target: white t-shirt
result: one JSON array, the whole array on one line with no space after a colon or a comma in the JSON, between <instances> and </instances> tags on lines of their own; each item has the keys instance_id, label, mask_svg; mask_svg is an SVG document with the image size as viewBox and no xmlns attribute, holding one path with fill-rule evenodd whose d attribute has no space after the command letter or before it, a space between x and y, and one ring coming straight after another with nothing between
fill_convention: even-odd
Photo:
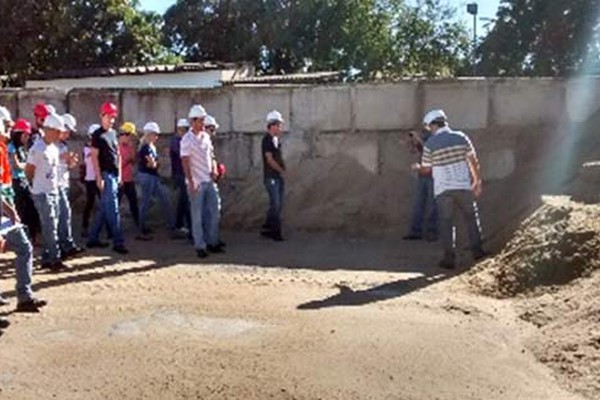
<instances>
[{"instance_id":1,"label":"white t-shirt","mask_svg":"<svg viewBox=\"0 0 600 400\"><path fill-rule=\"evenodd\" d=\"M35 142L29 151L28 156L27 163L35 166L35 171L31 189L31 194L54 194L58 193L58 177L59 155L59 147L55 144L48 144L42 139Z\"/></svg>"},{"instance_id":2,"label":"white t-shirt","mask_svg":"<svg viewBox=\"0 0 600 400\"><path fill-rule=\"evenodd\" d=\"M190 129L183 137L181 141L180 153L181 157L189 157L190 166L192 178L195 184L199 185L206 182L211 182L212 180L211 176L213 155L213 145L210 137L206 132L202 132L196 136Z\"/></svg>"},{"instance_id":3,"label":"white t-shirt","mask_svg":"<svg viewBox=\"0 0 600 400\"><path fill-rule=\"evenodd\" d=\"M85 167L85 176L84 180L87 181L95 181L96 179L95 171L94 170L93 163L91 155L91 149L89 146L85 146L83 150L84 159Z\"/></svg>"},{"instance_id":4,"label":"white t-shirt","mask_svg":"<svg viewBox=\"0 0 600 400\"><path fill-rule=\"evenodd\" d=\"M69 181L70 177L69 172L69 168L68 164L65 159L68 153L68 148L66 144L61 142L57 145L59 148L59 155L60 161L59 159L58 176L58 182L59 188L65 188L69 187Z\"/></svg>"}]
</instances>

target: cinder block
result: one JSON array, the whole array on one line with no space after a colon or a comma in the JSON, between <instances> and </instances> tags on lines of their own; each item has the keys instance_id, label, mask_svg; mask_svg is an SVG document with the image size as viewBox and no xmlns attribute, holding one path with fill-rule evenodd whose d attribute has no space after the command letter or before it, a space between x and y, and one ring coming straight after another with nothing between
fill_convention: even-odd
<instances>
[{"instance_id":1,"label":"cinder block","mask_svg":"<svg viewBox=\"0 0 600 400\"><path fill-rule=\"evenodd\" d=\"M315 144L316 156L326 158L333 157L337 155L344 155L354 159L368 171L374 174L378 174L378 136L375 134L358 134L360 135L338 133L340 134L322 134L315 137Z\"/></svg>"},{"instance_id":2,"label":"cinder block","mask_svg":"<svg viewBox=\"0 0 600 400\"><path fill-rule=\"evenodd\" d=\"M435 82L423 84L424 98L424 106L421 113L421 117L432 109L441 108L447 113L449 120L451 126L458 129L482 129L488 127L488 116L490 93L490 86L487 80L478 80L472 81L462 80L454 82Z\"/></svg>"},{"instance_id":3,"label":"cinder block","mask_svg":"<svg viewBox=\"0 0 600 400\"><path fill-rule=\"evenodd\" d=\"M116 104L120 109L119 96L119 92L115 91L86 89L82 90L76 89L70 91L68 95L68 111L76 117L78 124L78 131L84 135L87 133L88 127L92 124L100 122L100 109L103 103L110 101ZM123 116L121 111L118 120L122 120Z\"/></svg>"},{"instance_id":4,"label":"cinder block","mask_svg":"<svg viewBox=\"0 0 600 400\"><path fill-rule=\"evenodd\" d=\"M500 180L508 177L514 173L516 168L516 159L514 150L510 149L497 149L499 150L490 151L479 154L483 178L486 180Z\"/></svg>"},{"instance_id":5,"label":"cinder block","mask_svg":"<svg viewBox=\"0 0 600 400\"><path fill-rule=\"evenodd\" d=\"M162 132L171 133L175 131L176 121L176 113L177 96L175 92L170 90L166 90L140 89L141 90L127 90L123 91L122 96L123 120L133 122L140 132L146 122L153 121L159 124Z\"/></svg>"},{"instance_id":6,"label":"cinder block","mask_svg":"<svg viewBox=\"0 0 600 400\"><path fill-rule=\"evenodd\" d=\"M217 136L215 143L215 154L218 162L223 162L227 167L228 171L227 176L234 179L243 179L250 173L252 165L251 163L252 139L249 135L238 133L230 133Z\"/></svg>"},{"instance_id":7,"label":"cinder block","mask_svg":"<svg viewBox=\"0 0 600 400\"><path fill-rule=\"evenodd\" d=\"M6 90L0 90L0 105L7 107L11 114L13 120L16 120L18 116L17 104L17 100L18 90L13 90L8 89Z\"/></svg>"},{"instance_id":8,"label":"cinder block","mask_svg":"<svg viewBox=\"0 0 600 400\"><path fill-rule=\"evenodd\" d=\"M66 112L67 106L67 91L51 89L24 89L18 92L18 118L25 118L31 121L34 119L33 112L35 105L40 102L53 105L58 113L62 113Z\"/></svg>"},{"instance_id":9,"label":"cinder block","mask_svg":"<svg viewBox=\"0 0 600 400\"><path fill-rule=\"evenodd\" d=\"M293 90L292 95L292 108L291 125L292 129L323 131L346 131L351 129L351 106L350 87L346 86L318 87L298 88Z\"/></svg>"},{"instance_id":10,"label":"cinder block","mask_svg":"<svg viewBox=\"0 0 600 400\"><path fill-rule=\"evenodd\" d=\"M418 83L410 82L411 83L356 85L356 90L354 110L356 117L356 129L366 131L395 130L412 128L417 124L418 100L417 95Z\"/></svg>"},{"instance_id":11,"label":"cinder block","mask_svg":"<svg viewBox=\"0 0 600 400\"><path fill-rule=\"evenodd\" d=\"M266 128L266 117L267 113L275 109L282 113L284 119L289 125L290 117L291 89L284 88L280 89L264 88L237 88L232 94L233 130L236 132L265 132Z\"/></svg>"},{"instance_id":12,"label":"cinder block","mask_svg":"<svg viewBox=\"0 0 600 400\"><path fill-rule=\"evenodd\" d=\"M569 80L566 84L566 109L567 115L570 121L577 123L585 122L596 113L600 110L600 79L591 77L576 79Z\"/></svg>"},{"instance_id":13,"label":"cinder block","mask_svg":"<svg viewBox=\"0 0 600 400\"><path fill-rule=\"evenodd\" d=\"M232 132L231 109L231 99L230 92L225 89L207 89L203 90L182 90L178 92L176 108L177 119L182 118L187 118L191 106L195 104L200 104L206 109L207 113L213 116L217 121L220 126L219 131L225 133Z\"/></svg>"}]
</instances>

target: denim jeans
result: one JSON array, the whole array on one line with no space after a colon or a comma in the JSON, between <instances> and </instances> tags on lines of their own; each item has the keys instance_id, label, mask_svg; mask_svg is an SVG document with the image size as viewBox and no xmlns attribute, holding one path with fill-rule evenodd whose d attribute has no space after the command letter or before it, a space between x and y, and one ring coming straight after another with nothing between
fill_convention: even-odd
<instances>
[{"instance_id":1,"label":"denim jeans","mask_svg":"<svg viewBox=\"0 0 600 400\"><path fill-rule=\"evenodd\" d=\"M165 186L160 182L160 178L155 175L144 173L138 173L138 181L141 187L142 197L140 211L140 228L143 230L146 226L148 212L151 206L153 198L158 198L162 210L162 214L166 217L169 229L174 229L174 221L169 194Z\"/></svg>"},{"instance_id":2,"label":"denim jeans","mask_svg":"<svg viewBox=\"0 0 600 400\"><path fill-rule=\"evenodd\" d=\"M450 190L444 192L436 197L438 208L440 215L440 235L444 250L444 257L447 259L453 259L455 255L456 240L455 225L457 214L460 214L465 222L470 243L471 249L475 254L483 252L482 247L481 228L477 205L472 192L468 190Z\"/></svg>"},{"instance_id":3,"label":"denim jeans","mask_svg":"<svg viewBox=\"0 0 600 400\"><path fill-rule=\"evenodd\" d=\"M207 187L203 206L203 226L205 241L208 245L213 246L218 245L219 241L220 210L221 206L220 197L217 183L211 182Z\"/></svg>"},{"instance_id":4,"label":"denim jeans","mask_svg":"<svg viewBox=\"0 0 600 400\"><path fill-rule=\"evenodd\" d=\"M437 208L434 196L433 185L433 178L430 176L419 176L415 179L414 186L414 193L412 209L412 218L410 232L411 235L437 237L438 229L438 217Z\"/></svg>"},{"instance_id":5,"label":"denim jeans","mask_svg":"<svg viewBox=\"0 0 600 400\"><path fill-rule=\"evenodd\" d=\"M18 227L7 232L4 237L8 244L10 249L15 252L16 256L15 260L16 274L16 289L18 302L22 302L30 300L33 298L33 292L31 287L32 279L33 249L31 244L23 227Z\"/></svg>"},{"instance_id":6,"label":"denim jeans","mask_svg":"<svg viewBox=\"0 0 600 400\"><path fill-rule=\"evenodd\" d=\"M176 228L181 228L185 227L191 230L192 222L191 224L190 203L187 188L185 180L185 176L181 175L176 175L173 177L178 191L178 198L176 212L176 220L175 224Z\"/></svg>"},{"instance_id":7,"label":"denim jeans","mask_svg":"<svg viewBox=\"0 0 600 400\"><path fill-rule=\"evenodd\" d=\"M218 244L218 237L214 238L214 232L207 232L205 237L204 223L203 219L205 214L205 207L210 199L213 182L202 182L197 192L188 191L190 202L190 206L192 225L192 231L194 242L194 246L196 250L206 250L207 244L214 245ZM207 242L207 238L212 241Z\"/></svg>"},{"instance_id":8,"label":"denim jeans","mask_svg":"<svg viewBox=\"0 0 600 400\"><path fill-rule=\"evenodd\" d=\"M269 198L269 207L264 228L273 233L280 233L282 224L281 220L281 216L283 208L284 192L285 185L283 180L280 176L276 178L267 178L264 182Z\"/></svg>"},{"instance_id":9,"label":"denim jeans","mask_svg":"<svg viewBox=\"0 0 600 400\"><path fill-rule=\"evenodd\" d=\"M73 249L75 245L72 234L72 213L70 205L68 193L69 193L69 187L59 188L59 195L58 199L59 207L59 212L58 233L59 245L62 252L67 252Z\"/></svg>"},{"instance_id":10,"label":"denim jeans","mask_svg":"<svg viewBox=\"0 0 600 400\"><path fill-rule=\"evenodd\" d=\"M44 242L44 250L42 256L42 264L57 262L60 261L60 250L58 242L58 229L59 207L58 193L48 194L40 193L42 194L33 194L32 197L40 218L42 234Z\"/></svg>"},{"instance_id":11,"label":"denim jeans","mask_svg":"<svg viewBox=\"0 0 600 400\"><path fill-rule=\"evenodd\" d=\"M121 204L123 194L127 197L130 212L136 226L139 227L139 211L138 204L137 191L135 182L124 182L119 190L118 196L119 202Z\"/></svg>"},{"instance_id":12,"label":"denim jeans","mask_svg":"<svg viewBox=\"0 0 600 400\"><path fill-rule=\"evenodd\" d=\"M124 242L121 229L121 221L118 202L118 176L103 171L102 176L104 184L104 189L101 193L100 198L100 206L93 224L89 237L89 242L95 242L99 241L100 232L104 224L107 225L112 235L114 246L122 246Z\"/></svg>"}]
</instances>

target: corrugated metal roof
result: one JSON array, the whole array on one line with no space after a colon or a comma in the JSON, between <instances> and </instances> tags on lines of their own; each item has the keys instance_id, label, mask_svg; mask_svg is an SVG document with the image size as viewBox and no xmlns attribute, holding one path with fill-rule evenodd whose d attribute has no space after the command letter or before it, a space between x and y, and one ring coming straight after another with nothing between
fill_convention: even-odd
<instances>
[{"instance_id":1,"label":"corrugated metal roof","mask_svg":"<svg viewBox=\"0 0 600 400\"><path fill-rule=\"evenodd\" d=\"M281 75L270 75L250 77L236 78L227 81L223 81L224 84L233 85L260 84L283 84L287 83L294 84L310 84L334 82L340 82L342 79L342 73L337 71L324 71L320 72L301 73Z\"/></svg>"},{"instance_id":2,"label":"corrugated metal roof","mask_svg":"<svg viewBox=\"0 0 600 400\"><path fill-rule=\"evenodd\" d=\"M95 68L75 70L70 70L42 73L32 76L31 79L36 80L71 79L95 77L106 77L128 75L139 75L161 73L199 72L208 70L229 69L236 69L238 66L234 63L205 62L203 63L187 63L176 65L158 65L127 67L103 68Z\"/></svg>"}]
</instances>

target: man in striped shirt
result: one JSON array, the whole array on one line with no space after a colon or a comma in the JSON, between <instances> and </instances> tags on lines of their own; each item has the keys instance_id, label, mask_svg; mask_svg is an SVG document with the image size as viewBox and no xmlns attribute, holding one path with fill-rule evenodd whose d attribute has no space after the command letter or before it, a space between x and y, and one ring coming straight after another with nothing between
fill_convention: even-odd
<instances>
[{"instance_id":1,"label":"man in striped shirt","mask_svg":"<svg viewBox=\"0 0 600 400\"><path fill-rule=\"evenodd\" d=\"M477 206L475 199L481 195L482 189L482 183L479 164L474 147L467 135L461 132L451 130L448 125L447 117L443 110L433 110L425 115L423 123L433 134L425 145L421 164L415 167L422 173L432 172L434 183L434 194L438 208L440 225L440 236L444 249L444 256L439 265L441 268L452 269L456 267L455 254L455 218L457 214L461 214L465 222L473 256L476 261L487 256L482 247L481 229Z\"/></svg>"}]
</instances>

